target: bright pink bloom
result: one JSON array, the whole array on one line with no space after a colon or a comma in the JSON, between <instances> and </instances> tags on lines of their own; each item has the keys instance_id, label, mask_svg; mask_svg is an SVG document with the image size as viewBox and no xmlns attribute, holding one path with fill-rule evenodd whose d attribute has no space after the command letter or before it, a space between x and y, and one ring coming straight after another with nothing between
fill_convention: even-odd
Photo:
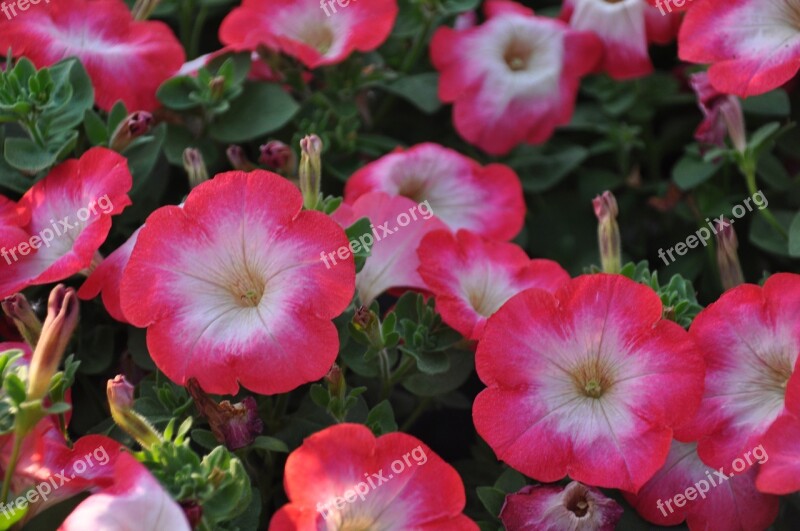
<instances>
[{"instance_id":1,"label":"bright pink bloom","mask_svg":"<svg viewBox=\"0 0 800 531\"><path fill-rule=\"evenodd\" d=\"M67 57L78 57L84 65L94 85L96 103L101 109L108 110L121 99L128 109L151 111L158 107L156 92L161 83L176 73L185 61L183 48L167 25L158 21L135 22L123 0L70 0L44 3L12 19L0 32L0 49L5 50L11 47L16 56L27 56L38 68L49 66Z\"/></svg>"},{"instance_id":2,"label":"bright pink bloom","mask_svg":"<svg viewBox=\"0 0 800 531\"><path fill-rule=\"evenodd\" d=\"M709 70L710 81L718 91L743 97L761 94L779 87L794 77L800 67L800 9L795 0L777 0L771 1L751 0L701 1L697 0L687 13L679 34L679 54L681 59L690 62L712 65Z\"/></svg>"},{"instance_id":3,"label":"bright pink bloom","mask_svg":"<svg viewBox=\"0 0 800 531\"><path fill-rule=\"evenodd\" d=\"M113 531L132 528L143 531L159 531L163 530L190 531L190 526L184 512L143 465L132 456L122 452L115 463L113 484L98 493L87 498L76 507L58 530L63 531L82 531L89 529L100 531Z\"/></svg>"},{"instance_id":4,"label":"bright pink bloom","mask_svg":"<svg viewBox=\"0 0 800 531\"><path fill-rule=\"evenodd\" d=\"M425 289L425 284L417 270L420 262L416 251L423 237L433 230L446 229L445 224L436 217L431 209L402 196L390 196L381 192L371 192L361 196L351 205L344 204L334 213L333 218L345 227L364 217L370 220L373 228L372 233L362 237L366 242L368 236L374 243L363 269L357 274L356 287L361 303L368 306L376 297L390 289L396 288ZM326 264L336 267L337 255L326 258ZM332 252L338 249L334 246L330 246Z\"/></svg>"},{"instance_id":5,"label":"bright pink bloom","mask_svg":"<svg viewBox=\"0 0 800 531\"><path fill-rule=\"evenodd\" d=\"M97 147L88 151L78 160L71 159L54 168L45 178L35 184L18 202L18 212L24 224L20 227L14 222L0 229L0 241L3 257L0 261L0 297L8 296L29 286L57 282L90 267L98 249L106 239L112 224L111 217L122 212L131 202L127 194L133 183L124 157L108 149ZM6 237L11 231L13 238Z\"/></svg>"},{"instance_id":6,"label":"bright pink bloom","mask_svg":"<svg viewBox=\"0 0 800 531\"><path fill-rule=\"evenodd\" d=\"M598 68L616 79L626 79L644 76L652 72L653 68L648 51L648 43L669 44L677 34L680 23L680 17L676 15L663 15L644 0L623 0L612 2L592 0L565 0L561 17L577 30L593 32L602 39L604 46L603 60Z\"/></svg>"},{"instance_id":7,"label":"bright pink bloom","mask_svg":"<svg viewBox=\"0 0 800 531\"><path fill-rule=\"evenodd\" d=\"M688 334L676 323L662 319L663 305L653 290L620 275L595 274L581 276L566 283L554 294L532 288L513 297L490 318L476 352L476 366L479 377L488 387L474 400L473 417L478 432L489 444L501 460L537 481L552 482L567 476L588 485L636 491L665 463L675 425L695 411L701 398L704 368L702 358Z\"/></svg>"},{"instance_id":8,"label":"bright pink bloom","mask_svg":"<svg viewBox=\"0 0 800 531\"><path fill-rule=\"evenodd\" d=\"M106 309L113 318L124 323L129 323L122 312L120 300L120 289L124 271L127 265L139 235L141 228L136 230L126 242L101 262L83 284L78 292L78 296L83 300L90 300L102 292L102 300Z\"/></svg>"},{"instance_id":9,"label":"bright pink bloom","mask_svg":"<svg viewBox=\"0 0 800 531\"><path fill-rule=\"evenodd\" d=\"M477 531L477 525L461 513L465 505L465 492L461 479L456 471L418 439L403 433L392 433L376 438L368 428L359 424L339 424L309 436L300 447L289 455L285 469L284 486L290 502L272 516L269 531L303 531L311 529L367 529L445 531Z\"/></svg>"},{"instance_id":10,"label":"bright pink bloom","mask_svg":"<svg viewBox=\"0 0 800 531\"><path fill-rule=\"evenodd\" d=\"M759 491L768 493L785 494L800 491L800 373L794 373L787 386L786 397L786 407L788 412L777 419L768 430L763 439L763 448L770 458L760 468L756 484Z\"/></svg>"},{"instance_id":11,"label":"bright pink bloom","mask_svg":"<svg viewBox=\"0 0 800 531\"><path fill-rule=\"evenodd\" d=\"M401 148L365 166L352 175L345 185L345 200L350 204L363 194L374 191L381 191L391 195L401 195L420 203L426 200L437 217L443 221L453 230L466 229L490 238L508 240L516 236L524 224L525 206L521 183L515 172L507 166L500 164L491 164L484 167L473 160L455 151L436 144L426 143L405 150Z\"/></svg>"},{"instance_id":12,"label":"bright pink bloom","mask_svg":"<svg viewBox=\"0 0 800 531\"><path fill-rule=\"evenodd\" d=\"M431 43L431 59L436 69L440 71L439 96L442 101L454 103L453 118L456 129L464 139L493 155L505 154L520 143L538 144L547 140L558 126L569 122L573 112L580 78L594 70L602 51L601 42L592 34L575 31L562 22L550 18L534 16L532 11L514 2L494 1L486 4L488 20L481 25L460 31L445 27L437 30Z\"/></svg>"},{"instance_id":13,"label":"bright pink bloom","mask_svg":"<svg viewBox=\"0 0 800 531\"><path fill-rule=\"evenodd\" d=\"M398 13L397 0L353 1L348 5L336 11L336 1L330 4L316 0L244 0L241 6L235 9L223 20L219 34L222 43L238 50L254 50L262 44L296 58L310 68L340 63L355 51L366 52L376 49L388 38Z\"/></svg>"},{"instance_id":14,"label":"bright pink bloom","mask_svg":"<svg viewBox=\"0 0 800 531\"><path fill-rule=\"evenodd\" d=\"M574 481L565 486L528 486L516 493L507 495L500 517L506 529L515 530L558 531L570 530L581 531L613 531L624 512L622 507L615 501L607 497L599 490Z\"/></svg>"},{"instance_id":15,"label":"bright pink bloom","mask_svg":"<svg viewBox=\"0 0 800 531\"><path fill-rule=\"evenodd\" d=\"M701 531L714 529L725 530L760 531L767 528L777 516L779 503L778 497L759 493L755 487L756 466L747 466L740 475L731 469L731 462L721 471L702 462L697 454L696 444L673 441L666 463L640 490L636 495L625 493L625 497L643 518L660 526L673 526L685 521L691 531ZM756 460L750 457L755 465Z\"/></svg>"},{"instance_id":16,"label":"bright pink bloom","mask_svg":"<svg viewBox=\"0 0 800 531\"><path fill-rule=\"evenodd\" d=\"M319 256L322 252L349 244L342 228L320 212L302 211L302 198L299 190L286 179L265 171L223 173L193 189L182 207L166 206L151 214L141 231L122 278L121 306L124 316L135 326L147 327L147 346L157 366L174 381L184 386L189 378L195 377L206 392L217 394L235 394L241 385L261 394L285 393L304 383L322 378L336 359L339 344L336 329L331 320L342 312L354 296L354 258L342 260L334 267L326 268Z\"/></svg>"},{"instance_id":17,"label":"bright pink bloom","mask_svg":"<svg viewBox=\"0 0 800 531\"><path fill-rule=\"evenodd\" d=\"M800 275L784 273L771 276L762 287L746 283L729 290L696 317L689 332L705 356L708 367L705 380L705 396L693 422L686 426L686 437L698 441L698 452L702 460L714 467L727 466L737 457L761 444L765 434L774 421L786 411L785 400L787 384L796 366L800 345Z\"/></svg>"},{"instance_id":18,"label":"bright pink bloom","mask_svg":"<svg viewBox=\"0 0 800 531\"><path fill-rule=\"evenodd\" d=\"M454 235L448 231L437 231L429 233L423 240L417 251L420 261L419 271L428 289L435 295L436 307L445 322L469 339L479 339L483 332L487 319L514 295L529 288L540 288L552 293L570 279L569 274L555 262L543 259L531 260L520 247L510 243L487 240L463 229Z\"/></svg>"}]
</instances>

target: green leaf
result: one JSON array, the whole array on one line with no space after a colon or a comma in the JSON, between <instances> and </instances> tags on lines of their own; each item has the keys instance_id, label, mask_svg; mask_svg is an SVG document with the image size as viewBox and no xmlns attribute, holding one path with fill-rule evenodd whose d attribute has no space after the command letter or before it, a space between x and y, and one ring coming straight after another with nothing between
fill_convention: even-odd
<instances>
[{"instance_id":1,"label":"green leaf","mask_svg":"<svg viewBox=\"0 0 800 531\"><path fill-rule=\"evenodd\" d=\"M481 2L478 0L444 0L442 3L442 9L445 14L450 15L457 14L476 9Z\"/></svg>"},{"instance_id":2,"label":"green leaf","mask_svg":"<svg viewBox=\"0 0 800 531\"><path fill-rule=\"evenodd\" d=\"M10 529L25 516L28 510L29 506L27 503L23 504L20 508L15 502L10 504L6 504L3 508L4 510L0 512L0 531L5 531Z\"/></svg>"},{"instance_id":3,"label":"green leaf","mask_svg":"<svg viewBox=\"0 0 800 531\"><path fill-rule=\"evenodd\" d=\"M122 121L128 116L128 112L125 105L122 101L118 101L112 108L109 114L108 125L108 132L113 133Z\"/></svg>"},{"instance_id":4,"label":"green leaf","mask_svg":"<svg viewBox=\"0 0 800 531\"><path fill-rule=\"evenodd\" d=\"M214 436L210 430L202 429L195 429L191 431L191 437L194 442L203 448L208 450L212 450L220 444Z\"/></svg>"},{"instance_id":5,"label":"green leaf","mask_svg":"<svg viewBox=\"0 0 800 531\"><path fill-rule=\"evenodd\" d=\"M449 393L463 385L472 373L474 365L472 353L463 351L451 350L446 353L449 360L449 368L443 373L432 375L421 373L412 375L403 380L402 386L417 396L436 396Z\"/></svg>"},{"instance_id":6,"label":"green leaf","mask_svg":"<svg viewBox=\"0 0 800 531\"><path fill-rule=\"evenodd\" d=\"M27 394L25 385L18 375L11 373L6 375L3 385L3 387L14 402L17 404L23 403L26 399Z\"/></svg>"},{"instance_id":7,"label":"green leaf","mask_svg":"<svg viewBox=\"0 0 800 531\"><path fill-rule=\"evenodd\" d=\"M432 114L439 110L442 106L442 102L438 99L438 87L439 73L432 72L402 77L393 82L381 85L386 90L410 102L420 110L427 114Z\"/></svg>"},{"instance_id":8,"label":"green leaf","mask_svg":"<svg viewBox=\"0 0 800 531\"><path fill-rule=\"evenodd\" d=\"M494 487L483 486L476 489L478 497L489 513L496 517L499 515L505 501L506 494L502 491Z\"/></svg>"},{"instance_id":9,"label":"green leaf","mask_svg":"<svg viewBox=\"0 0 800 531\"><path fill-rule=\"evenodd\" d=\"M90 109L85 112L84 119L84 129L91 144L95 146L102 145L107 145L109 140L109 133L104 122L102 120L93 110Z\"/></svg>"},{"instance_id":10,"label":"green leaf","mask_svg":"<svg viewBox=\"0 0 800 531\"><path fill-rule=\"evenodd\" d=\"M755 215L753 221L750 226L749 239L754 245L765 251L781 256L789 256L788 240L766 221L763 215ZM795 217L795 213L781 210L771 210L780 224L787 232Z\"/></svg>"},{"instance_id":11,"label":"green leaf","mask_svg":"<svg viewBox=\"0 0 800 531\"><path fill-rule=\"evenodd\" d=\"M745 113L759 115L764 117L781 118L789 116L791 109L790 101L786 92L782 89L778 89L771 92L757 96L748 97L742 101L742 108Z\"/></svg>"},{"instance_id":12,"label":"green leaf","mask_svg":"<svg viewBox=\"0 0 800 531\"><path fill-rule=\"evenodd\" d=\"M384 400L371 409L367 417L366 425L370 427L375 435L378 436L387 433L393 432L398 430L398 426L396 422L394 413L391 404L388 400Z\"/></svg>"},{"instance_id":13,"label":"green leaf","mask_svg":"<svg viewBox=\"0 0 800 531\"><path fill-rule=\"evenodd\" d=\"M358 251L352 253L355 260L356 272L360 272L366 262L366 258L371 255L371 248L374 242L372 235L371 223L369 219L365 217L356 221L345 230L348 240L351 244L350 249ZM370 236L367 242L367 235Z\"/></svg>"},{"instance_id":14,"label":"green leaf","mask_svg":"<svg viewBox=\"0 0 800 531\"><path fill-rule=\"evenodd\" d=\"M68 59L63 62L69 65L68 81L72 88L71 97L66 105L55 112L49 122L48 132L51 136L55 131L70 129L81 123L87 110L91 109L94 102L94 90L90 79L81 62L76 59ZM50 113L45 113L49 120Z\"/></svg>"},{"instance_id":15,"label":"green leaf","mask_svg":"<svg viewBox=\"0 0 800 531\"><path fill-rule=\"evenodd\" d=\"M191 109L199 106L200 104L197 100L190 97L191 94L199 90L199 85L197 80L191 76L177 76L163 82L159 88L156 95L160 102L166 107L175 110L182 111Z\"/></svg>"},{"instance_id":16,"label":"green leaf","mask_svg":"<svg viewBox=\"0 0 800 531\"><path fill-rule=\"evenodd\" d=\"M252 447L273 452L288 453L289 449L286 443L278 438L267 436L257 436L252 444Z\"/></svg>"},{"instance_id":17,"label":"green leaf","mask_svg":"<svg viewBox=\"0 0 800 531\"><path fill-rule=\"evenodd\" d=\"M288 123L298 111L300 107L283 89L280 85L264 83L247 83L241 96L232 101L229 111L218 117L216 122L211 125L209 132L214 139L226 143L238 143L245 142L278 130Z\"/></svg>"},{"instance_id":18,"label":"green leaf","mask_svg":"<svg viewBox=\"0 0 800 531\"><path fill-rule=\"evenodd\" d=\"M55 415L66 413L72 409L70 404L65 402L58 402L53 404L44 411L48 414Z\"/></svg>"},{"instance_id":19,"label":"green leaf","mask_svg":"<svg viewBox=\"0 0 800 531\"><path fill-rule=\"evenodd\" d=\"M583 163L589 157L589 151L581 146L573 146L569 146L543 148L539 147L523 146L515 151L508 163L513 168L518 171L525 191L536 193L543 192L555 186Z\"/></svg>"},{"instance_id":20,"label":"green leaf","mask_svg":"<svg viewBox=\"0 0 800 531\"><path fill-rule=\"evenodd\" d=\"M40 147L30 139L19 137L5 139L4 150L5 158L9 165L25 173L34 174L50 167L56 162L57 157L57 153L51 153Z\"/></svg>"},{"instance_id":21,"label":"green leaf","mask_svg":"<svg viewBox=\"0 0 800 531\"><path fill-rule=\"evenodd\" d=\"M800 210L794 217L789 229L789 246L788 250L790 255L793 257L800 257Z\"/></svg>"},{"instance_id":22,"label":"green leaf","mask_svg":"<svg viewBox=\"0 0 800 531\"><path fill-rule=\"evenodd\" d=\"M707 181L721 168L721 162L714 163L710 162L706 162L695 153L687 153L681 158L673 168L672 173L672 179L679 188L683 190L690 190Z\"/></svg>"}]
</instances>

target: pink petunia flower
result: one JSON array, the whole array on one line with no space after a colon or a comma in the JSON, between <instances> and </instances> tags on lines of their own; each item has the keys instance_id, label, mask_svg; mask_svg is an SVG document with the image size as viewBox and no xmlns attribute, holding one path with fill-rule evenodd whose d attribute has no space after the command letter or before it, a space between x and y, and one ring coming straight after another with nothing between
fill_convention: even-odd
<instances>
[{"instance_id":1,"label":"pink petunia flower","mask_svg":"<svg viewBox=\"0 0 800 531\"><path fill-rule=\"evenodd\" d=\"M770 428L764 437L763 446L770 456L769 460L761 466L756 481L756 486L760 492L784 495L800 491L800 418L793 415L785 415L777 419Z\"/></svg>"},{"instance_id":2,"label":"pink petunia flower","mask_svg":"<svg viewBox=\"0 0 800 531\"><path fill-rule=\"evenodd\" d=\"M712 85L721 92L744 97L761 94L779 87L794 77L800 68L800 6L793 0L775 0L766 2L755 0L701 1L697 0L687 13L679 34L679 55L682 60L695 63L710 64L709 77Z\"/></svg>"},{"instance_id":3,"label":"pink petunia flower","mask_svg":"<svg viewBox=\"0 0 800 531\"><path fill-rule=\"evenodd\" d=\"M286 179L265 171L223 173L193 189L182 207L165 206L152 213L140 233L122 278L121 307L124 316L137 327L147 327L147 344L155 364L174 381L183 385L193 376L207 393L235 394L241 385L259 394L285 393L304 383L324 377L338 354L338 335L331 320L342 312L353 297L355 278L353 257L341 260L336 267L326 268L320 258L321 251L348 245L344 230L321 212L302 211L302 198L299 190Z\"/></svg>"},{"instance_id":4,"label":"pink petunia flower","mask_svg":"<svg viewBox=\"0 0 800 531\"><path fill-rule=\"evenodd\" d=\"M113 484L81 502L67 518L59 529L61 531L82 531L89 529L100 531L113 531L133 528L143 531L190 531L191 527L182 509L170 496L153 476L133 456L122 452L115 463Z\"/></svg>"},{"instance_id":5,"label":"pink petunia flower","mask_svg":"<svg viewBox=\"0 0 800 531\"><path fill-rule=\"evenodd\" d=\"M558 126L569 122L573 112L580 78L594 70L602 53L602 43L592 34L573 30L562 21L534 16L532 11L514 2L495 0L485 4L488 20L479 26L459 31L446 27L438 28L431 41L431 58L434 66L440 73L439 96L442 101L454 103L453 116L455 128L464 139L493 155L503 155L520 143L539 144L547 140Z\"/></svg>"},{"instance_id":6,"label":"pink petunia flower","mask_svg":"<svg viewBox=\"0 0 800 531\"><path fill-rule=\"evenodd\" d=\"M368 428L359 424L339 424L309 436L300 447L289 455L285 467L284 486L290 503L284 506L273 516L269 527L270 531L304 531L310 529L384 529L391 530L412 529L446 531L477 531L477 525L461 513L465 505L465 490L459 475L453 468L415 437L402 433L390 433L376 438Z\"/></svg>"},{"instance_id":7,"label":"pink petunia flower","mask_svg":"<svg viewBox=\"0 0 800 531\"><path fill-rule=\"evenodd\" d=\"M648 43L668 44L676 37L680 23L680 17L676 15L662 14L644 0L623 0L612 2L592 0L565 0L561 17L577 30L594 32L603 41L604 49L603 58L598 68L616 79L628 79L644 76L652 72L653 66L649 56Z\"/></svg>"},{"instance_id":8,"label":"pink petunia flower","mask_svg":"<svg viewBox=\"0 0 800 531\"><path fill-rule=\"evenodd\" d=\"M499 517L507 530L562 531L566 530L581 531L613 531L624 512L622 507L615 501L607 497L599 490L574 481L564 487L539 485L525 487L517 493L507 495Z\"/></svg>"},{"instance_id":9,"label":"pink petunia flower","mask_svg":"<svg viewBox=\"0 0 800 531\"><path fill-rule=\"evenodd\" d=\"M636 491L664 464L672 437L673 427L696 410L701 397L704 368L702 358L686 331L674 322L662 319L663 306L656 292L621 275L597 274L580 276L564 284L554 295L539 289L530 289L511 298L489 319L476 353L476 371L488 388L477 395L472 414L478 432L504 462L540 482L554 482L567 475L587 485Z\"/></svg>"},{"instance_id":10,"label":"pink petunia flower","mask_svg":"<svg viewBox=\"0 0 800 531\"><path fill-rule=\"evenodd\" d=\"M45 178L38 182L22 197L17 206L19 220L9 222L0 227L0 298L19 291L28 286L46 284L58 281L90 268L97 251L106 239L112 224L111 217L122 212L131 202L127 194L133 184L125 157L107 149L98 147L89 150L78 160L69 160L54 168Z\"/></svg>"},{"instance_id":11,"label":"pink petunia flower","mask_svg":"<svg viewBox=\"0 0 800 531\"><path fill-rule=\"evenodd\" d=\"M403 196L390 196L382 192L371 192L360 196L352 205L344 204L331 216L345 228L364 217L370 219L372 232L361 236L353 244L364 242L372 242L371 254L356 278L356 288L361 304L368 306L381 294L391 289L400 288L424 290L426 286L417 270L420 264L417 249L424 236L434 230L446 229L446 225L435 216L435 211L426 203L418 204ZM336 255L326 258L326 266L336 265ZM331 250L335 251L337 247L331 246Z\"/></svg>"},{"instance_id":12,"label":"pink petunia flower","mask_svg":"<svg viewBox=\"0 0 800 531\"><path fill-rule=\"evenodd\" d=\"M352 175L345 185L345 201L351 203L363 194L373 191L381 191L391 195L402 195L419 203L427 200L439 219L445 222L452 230L467 229L490 238L507 240L516 236L522 228L525 214L525 204L520 181L513 169L501 164L491 164L484 167L455 151L436 144L426 143L405 150L401 148L365 166Z\"/></svg>"},{"instance_id":13,"label":"pink petunia flower","mask_svg":"<svg viewBox=\"0 0 800 531\"><path fill-rule=\"evenodd\" d=\"M0 32L0 49L6 50L10 47L16 56L27 56L38 68L48 66L68 57L79 57L94 84L96 105L109 111L118 100L122 100L128 109L150 111L158 107L156 92L161 83L176 73L185 61L183 48L167 25L158 21L134 21L125 3L121 0L70 0L44 3L8 22Z\"/></svg>"},{"instance_id":14,"label":"pink petunia flower","mask_svg":"<svg viewBox=\"0 0 800 531\"><path fill-rule=\"evenodd\" d=\"M398 13L397 0L379 0L359 1L353 0L343 7L335 1L303 0L244 0L241 6L234 9L223 21L219 31L220 41L234 49L255 51L262 44L296 58L310 68L340 63L355 51L365 52L374 50L388 38Z\"/></svg>"},{"instance_id":15,"label":"pink petunia flower","mask_svg":"<svg viewBox=\"0 0 800 531\"><path fill-rule=\"evenodd\" d=\"M729 290L696 317L689 332L705 356L708 367L705 379L705 393L701 406L692 422L686 425L686 437L698 441L698 454L703 461L715 467L729 465L733 459L762 443L764 435L776 419L786 412L786 388L795 368L800 350L800 275L784 273L771 276L762 287L746 283Z\"/></svg>"},{"instance_id":16,"label":"pink petunia flower","mask_svg":"<svg viewBox=\"0 0 800 531\"><path fill-rule=\"evenodd\" d=\"M538 288L553 293L571 277L557 262L541 259L531 260L520 247L510 243L493 241L482 238L468 231L462 230L455 235L447 231L434 231L425 236L417 251L420 261L419 272L429 290L434 294L437 308L445 322L467 338L476 340L481 337L488 318L496 312L513 295L530 288Z\"/></svg>"},{"instance_id":17,"label":"pink petunia flower","mask_svg":"<svg viewBox=\"0 0 800 531\"><path fill-rule=\"evenodd\" d=\"M643 518L660 526L674 526L685 520L690 530L699 531L715 529L726 530L756 531L766 529L778 515L779 497L759 493L755 487L756 467L749 467L740 474L732 471L729 463L724 469L718 470L702 462L698 456L696 443L685 443L673 441L666 463L636 494L624 493L625 497Z\"/></svg>"}]
</instances>

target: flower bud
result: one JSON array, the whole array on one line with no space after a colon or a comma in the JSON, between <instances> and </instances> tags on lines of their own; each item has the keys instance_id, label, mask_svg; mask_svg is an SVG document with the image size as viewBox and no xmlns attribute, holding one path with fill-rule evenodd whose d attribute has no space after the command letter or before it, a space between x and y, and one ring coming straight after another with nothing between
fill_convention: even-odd
<instances>
[{"instance_id":1,"label":"flower bud","mask_svg":"<svg viewBox=\"0 0 800 531\"><path fill-rule=\"evenodd\" d=\"M226 153L228 160L233 168L239 171L250 172L258 167L248 159L242 147L237 145L232 145L227 148Z\"/></svg>"},{"instance_id":2,"label":"flower bud","mask_svg":"<svg viewBox=\"0 0 800 531\"><path fill-rule=\"evenodd\" d=\"M383 339L380 321L377 315L371 310L364 306L359 306L356 310L352 320L352 324L355 329L363 334L368 338L369 344L376 348L383 348Z\"/></svg>"},{"instance_id":3,"label":"flower bud","mask_svg":"<svg viewBox=\"0 0 800 531\"><path fill-rule=\"evenodd\" d=\"M143 111L138 111L131 114L120 123L112 135L109 143L110 149L122 153L135 139L148 133L152 127L154 119L151 113Z\"/></svg>"},{"instance_id":4,"label":"flower bud","mask_svg":"<svg viewBox=\"0 0 800 531\"><path fill-rule=\"evenodd\" d=\"M208 180L208 173L202 154L198 149L192 148L186 148L183 153L183 160L184 168L188 175L190 188L194 188Z\"/></svg>"},{"instance_id":5,"label":"flower bud","mask_svg":"<svg viewBox=\"0 0 800 531\"><path fill-rule=\"evenodd\" d=\"M247 397L242 402L233 404L226 399L218 404L207 394L203 391L196 379L190 378L186 386L200 414L207 418L212 432L217 440L231 450L242 448L250 445L253 441L263 430L263 424L258 415L257 406L254 397Z\"/></svg>"},{"instance_id":6,"label":"flower bud","mask_svg":"<svg viewBox=\"0 0 800 531\"><path fill-rule=\"evenodd\" d=\"M334 363L329 371L324 378L328 386L329 391L332 396L341 396L345 388L345 381L343 373L340 367Z\"/></svg>"},{"instance_id":7,"label":"flower bud","mask_svg":"<svg viewBox=\"0 0 800 531\"><path fill-rule=\"evenodd\" d=\"M141 21L147 20L160 2L160 0L136 0L136 1L132 9L132 17L134 20Z\"/></svg>"},{"instance_id":8,"label":"flower bud","mask_svg":"<svg viewBox=\"0 0 800 531\"><path fill-rule=\"evenodd\" d=\"M300 143L301 149L301 159L299 169L300 188L303 196L305 209L314 210L320 202L321 176L321 156L323 147L321 139L316 135L310 135L302 139Z\"/></svg>"},{"instance_id":9,"label":"flower bud","mask_svg":"<svg viewBox=\"0 0 800 531\"><path fill-rule=\"evenodd\" d=\"M24 295L19 293L5 298L0 305L5 314L12 319L20 334L33 350L39 339L42 329L42 323L33 311Z\"/></svg>"},{"instance_id":10,"label":"flower bud","mask_svg":"<svg viewBox=\"0 0 800 531\"><path fill-rule=\"evenodd\" d=\"M223 98L225 89L226 81L223 76L216 76L210 80L208 85L209 87L211 97L213 101L217 101Z\"/></svg>"},{"instance_id":11,"label":"flower bud","mask_svg":"<svg viewBox=\"0 0 800 531\"><path fill-rule=\"evenodd\" d=\"M737 252L738 246L738 240L735 232L729 220L723 218L721 222L716 222L717 228L716 238L717 244L717 260L722 286L726 290L745 283Z\"/></svg>"},{"instance_id":12,"label":"flower bud","mask_svg":"<svg viewBox=\"0 0 800 531\"><path fill-rule=\"evenodd\" d=\"M284 175L294 175L297 164L297 159L293 150L287 145L280 141L274 140L265 144L260 147L260 153L259 162L271 170L276 171Z\"/></svg>"},{"instance_id":13,"label":"flower bud","mask_svg":"<svg viewBox=\"0 0 800 531\"><path fill-rule=\"evenodd\" d=\"M112 417L117 425L138 442L143 448L149 448L162 442L161 436L150 423L133 409L133 397L134 387L127 381L123 375L118 375L113 379L107 381L107 396Z\"/></svg>"},{"instance_id":14,"label":"flower bud","mask_svg":"<svg viewBox=\"0 0 800 531\"><path fill-rule=\"evenodd\" d=\"M61 361L69 341L77 325L79 318L79 303L75 290L60 284L51 291L48 303L48 314L42 327L42 331L33 353L29 371L28 394L27 399L31 401L44 398L49 389L51 379L56 372Z\"/></svg>"},{"instance_id":15,"label":"flower bud","mask_svg":"<svg viewBox=\"0 0 800 531\"><path fill-rule=\"evenodd\" d=\"M593 201L594 210L598 220L598 239L599 243L602 269L605 273L619 273L621 269L621 241L619 228L617 223L618 209L617 203L614 196L610 191L606 191L600 196L596 197Z\"/></svg>"}]
</instances>

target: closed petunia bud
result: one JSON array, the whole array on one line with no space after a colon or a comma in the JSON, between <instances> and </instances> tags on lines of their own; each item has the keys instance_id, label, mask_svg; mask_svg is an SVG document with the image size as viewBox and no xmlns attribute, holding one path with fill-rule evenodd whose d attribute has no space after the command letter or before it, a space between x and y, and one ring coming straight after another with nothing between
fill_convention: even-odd
<instances>
[{"instance_id":1,"label":"closed petunia bud","mask_svg":"<svg viewBox=\"0 0 800 531\"><path fill-rule=\"evenodd\" d=\"M618 273L621 269L621 241L619 227L617 222L618 208L616 200L614 196L609 190L600 195L593 200L594 210L598 220L598 239L599 243L602 269L605 273Z\"/></svg>"},{"instance_id":2,"label":"closed petunia bud","mask_svg":"<svg viewBox=\"0 0 800 531\"><path fill-rule=\"evenodd\" d=\"M242 402L233 404L226 399L218 404L207 394L203 391L196 379L190 377L186 386L200 414L207 418L212 432L217 440L231 450L242 448L250 445L253 441L263 430L263 423L259 417L256 402L253 397L247 397Z\"/></svg>"},{"instance_id":3,"label":"closed petunia bud","mask_svg":"<svg viewBox=\"0 0 800 531\"><path fill-rule=\"evenodd\" d=\"M186 148L183 153L183 160L184 168L188 176L190 188L194 188L208 180L208 173L202 154L198 149L192 148Z\"/></svg>"},{"instance_id":4,"label":"closed petunia bud","mask_svg":"<svg viewBox=\"0 0 800 531\"><path fill-rule=\"evenodd\" d=\"M79 318L79 302L74 289L60 284L51 291L48 303L48 314L42 327L42 331L33 353L29 370L28 394L27 399L31 401L44 398L49 389L51 379L56 372L61 361L69 341L77 325Z\"/></svg>"},{"instance_id":5,"label":"closed petunia bud","mask_svg":"<svg viewBox=\"0 0 800 531\"><path fill-rule=\"evenodd\" d=\"M35 314L26 298L23 294L19 293L8 297L0 303L5 314L12 319L20 334L32 349L34 349L39 339L42 329L42 323Z\"/></svg>"},{"instance_id":6,"label":"closed petunia bud","mask_svg":"<svg viewBox=\"0 0 800 531\"><path fill-rule=\"evenodd\" d=\"M281 141L274 140L265 144L260 147L260 153L259 162L271 170L286 176L294 174L296 170L297 160L295 153L290 147Z\"/></svg>"},{"instance_id":7,"label":"closed petunia bud","mask_svg":"<svg viewBox=\"0 0 800 531\"><path fill-rule=\"evenodd\" d=\"M726 290L742 284L745 282L738 255L738 239L730 221L724 218L721 221L716 223L717 230L716 234L717 248L717 260L722 286Z\"/></svg>"},{"instance_id":8,"label":"closed petunia bud","mask_svg":"<svg viewBox=\"0 0 800 531\"><path fill-rule=\"evenodd\" d=\"M160 0L136 0L135 4L131 11L132 17L134 20L141 21L147 20L160 2Z\"/></svg>"},{"instance_id":9,"label":"closed petunia bud","mask_svg":"<svg viewBox=\"0 0 800 531\"><path fill-rule=\"evenodd\" d=\"M154 119L151 113L143 111L138 111L131 114L120 123L112 135L109 144L111 149L120 153L124 151L135 139L148 133L152 127Z\"/></svg>"},{"instance_id":10,"label":"closed petunia bud","mask_svg":"<svg viewBox=\"0 0 800 531\"><path fill-rule=\"evenodd\" d=\"M302 139L300 143L301 149L301 157L299 171L300 188L303 196L305 209L314 210L320 202L321 178L322 169L321 164L321 156L323 147L321 139L316 135L309 135Z\"/></svg>"},{"instance_id":11,"label":"closed petunia bud","mask_svg":"<svg viewBox=\"0 0 800 531\"><path fill-rule=\"evenodd\" d=\"M255 164L249 160L243 148L237 145L230 145L226 151L226 155L232 167L239 171L249 172L257 168Z\"/></svg>"},{"instance_id":12,"label":"closed petunia bud","mask_svg":"<svg viewBox=\"0 0 800 531\"><path fill-rule=\"evenodd\" d=\"M107 396L112 417L116 424L139 443L143 448L149 448L162 442L161 436L149 422L133 409L133 395L134 387L127 381L123 375L118 375L113 379L107 381Z\"/></svg>"}]
</instances>

